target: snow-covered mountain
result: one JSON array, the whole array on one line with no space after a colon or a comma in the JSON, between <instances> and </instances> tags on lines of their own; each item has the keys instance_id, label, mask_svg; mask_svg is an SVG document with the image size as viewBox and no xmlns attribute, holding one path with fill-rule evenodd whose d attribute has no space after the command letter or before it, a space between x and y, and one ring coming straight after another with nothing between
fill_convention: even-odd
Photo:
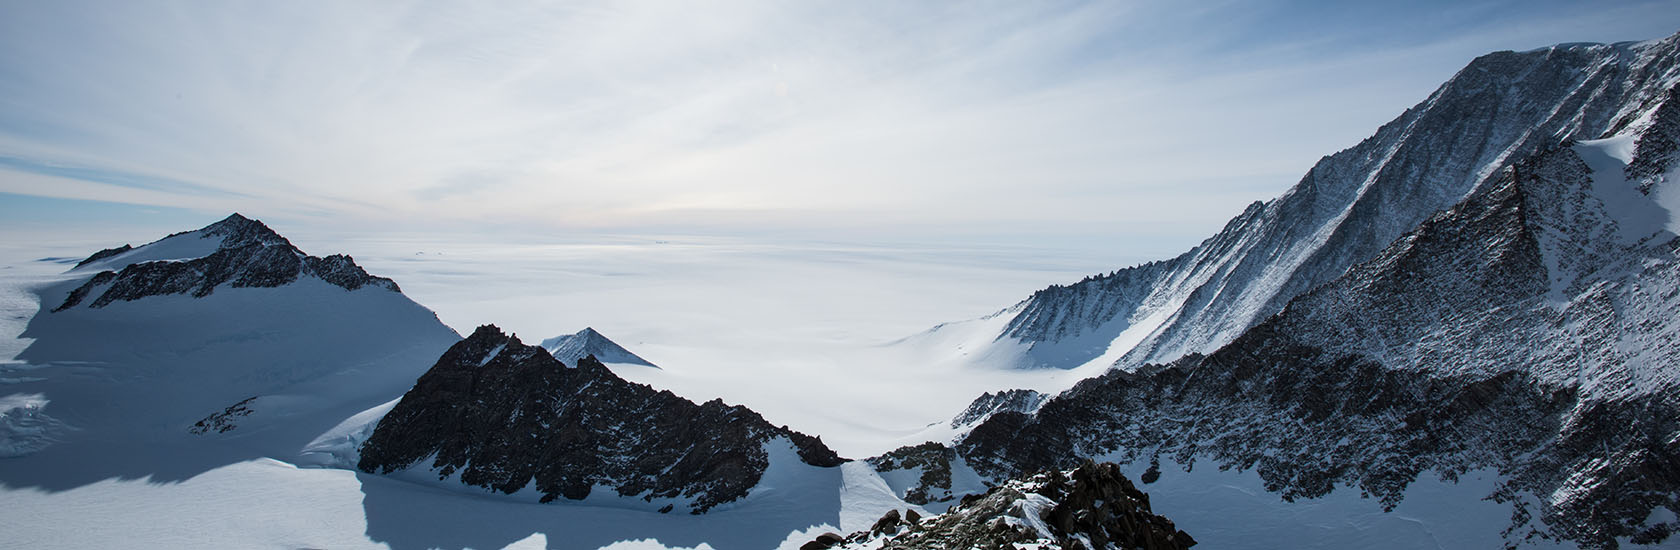
<instances>
[{"instance_id":1,"label":"snow-covered mountain","mask_svg":"<svg viewBox=\"0 0 1680 550\"><path fill-rule=\"evenodd\" d=\"M125 246L101 251L78 263L73 271L104 269L75 289L53 311L61 311L75 307L91 297L90 308L101 308L115 301L131 301L152 296L187 294L200 298L210 295L219 285L234 288L268 288L285 286L305 275L351 291L370 285L396 292L401 291L391 279L370 276L347 256L334 255L323 258L306 255L264 225L235 213L223 220L197 231L178 234L138 249ZM207 252L201 249L207 246L215 246Z\"/></svg>"},{"instance_id":2,"label":"snow-covered mountain","mask_svg":"<svg viewBox=\"0 0 1680 550\"><path fill-rule=\"evenodd\" d=\"M559 336L543 340L539 346L567 365L575 365L583 358L593 356L602 363L638 365L657 368L654 364L634 354L589 326L574 334Z\"/></svg>"},{"instance_id":3,"label":"snow-covered mountain","mask_svg":"<svg viewBox=\"0 0 1680 550\"><path fill-rule=\"evenodd\" d=\"M127 245L98 252L64 274L27 287L36 296L21 355L0 367L0 547L491 547L550 537L558 547L597 548L633 541L678 547L769 548L796 544L825 530L862 530L888 509L926 510L897 498L872 468L839 459L816 439L771 425L755 412L718 401L700 404L616 378L601 362L585 357L569 368L546 351L489 328L464 340L385 279L369 275L347 257L309 257L260 222L238 216L138 247ZM395 464L405 452L426 445L458 459L450 482L440 483L429 463L378 476L354 471L366 454L368 466ZM533 486L508 498L483 498L488 491L459 480L504 479L525 465ZM462 372L480 375L486 403L451 400ZM499 436L484 438L429 427L450 426ZM561 502L539 504L550 493Z\"/></svg>"},{"instance_id":4,"label":"snow-covered mountain","mask_svg":"<svg viewBox=\"0 0 1680 550\"><path fill-rule=\"evenodd\" d=\"M1364 261L1289 301L1282 309L1214 351L1133 370L1113 369L1027 411L998 410L951 448L903 449L940 468L963 467L995 480L1096 458L1148 466L1145 483L1209 468L1253 473L1285 501L1304 501L1355 490L1393 510L1432 477L1449 483L1471 475L1491 481L1459 501L1494 500L1507 511L1495 521L1471 513L1428 528L1473 531L1506 545L1576 544L1590 549L1673 542L1680 500L1680 306L1680 102L1671 76L1659 93L1619 109L1605 135L1551 134L1555 141L1509 159L1456 205L1428 217ZM1638 45L1572 46L1516 56L1578 52L1671 52L1676 38ZM1291 515L1304 524L1333 524L1304 505ZM942 494L936 478L922 478L917 494ZM1217 511L1223 502L1200 503Z\"/></svg>"},{"instance_id":5,"label":"snow-covered mountain","mask_svg":"<svg viewBox=\"0 0 1680 550\"><path fill-rule=\"evenodd\" d=\"M744 548L836 547L1182 547L1192 542L1178 524L1211 546L1436 547L1674 545L1680 520L1680 244L1679 36L1644 44L1570 45L1484 56L1365 143L1324 159L1287 195L1252 207L1188 254L1049 289L989 319L943 327L918 345L959 344L961 356L1104 372L1056 396L1024 390L988 393L937 432L962 432L956 441L909 446L863 461L845 461L816 439L719 400L700 404L620 378L603 363L646 362L590 329L533 347L491 325L463 339L386 279L370 275L346 256L310 257L261 223L236 215L199 230L98 252L37 292L39 307L23 336L34 341L0 372L0 529L22 546L500 547L515 544ZM188 528L203 517L238 523L233 535ZM814 387L810 406L856 406ZM52 515L99 516L70 531ZM1153 503L1122 472L1156 488ZM157 534L127 541L140 524Z\"/></svg>"},{"instance_id":6,"label":"snow-covered mountain","mask_svg":"<svg viewBox=\"0 0 1680 550\"><path fill-rule=\"evenodd\" d=\"M4 371L7 410L0 414L0 450L12 458L0 461L0 480L10 486L64 489L112 477L175 480L239 460L268 457L307 462L303 448L315 438L345 418L398 396L437 354L459 338L429 310L409 300L390 279L370 276L347 256L314 257L304 253L262 223L236 214L199 230L175 234L143 246L108 249L88 257L54 283L36 289L40 306L22 336L33 340Z\"/></svg>"},{"instance_id":7,"label":"snow-covered mountain","mask_svg":"<svg viewBox=\"0 0 1680 550\"><path fill-rule=\"evenodd\" d=\"M1679 35L1658 41L1611 44L1569 44L1523 52L1498 52L1477 58L1424 100L1355 146L1322 159L1289 191L1274 200L1254 203L1213 236L1179 257L1093 276L1076 283L1049 287L988 319L942 326L937 332L968 331L961 344L974 357L1000 358L1019 367L1137 366L1149 362L1171 361L1187 353L1209 353L1281 309L1288 301L1345 273L1350 266L1370 259L1390 243L1437 212L1456 204L1510 163L1567 139L1586 140L1619 134L1661 105L1680 73Z\"/></svg>"},{"instance_id":8,"label":"snow-covered mountain","mask_svg":"<svg viewBox=\"0 0 1680 550\"><path fill-rule=\"evenodd\" d=\"M771 465L771 446L791 446L803 464L831 469L845 461L814 437L772 425L754 411L715 400L699 405L670 393L623 380L590 355L568 367L542 348L528 345L492 326L483 326L444 353L379 422L360 449L358 469L372 473L424 472L450 486L463 484L509 494L525 491L532 501L585 500L595 491L610 491L632 504L639 499L649 510L702 513L718 505L746 497Z\"/></svg>"}]
</instances>

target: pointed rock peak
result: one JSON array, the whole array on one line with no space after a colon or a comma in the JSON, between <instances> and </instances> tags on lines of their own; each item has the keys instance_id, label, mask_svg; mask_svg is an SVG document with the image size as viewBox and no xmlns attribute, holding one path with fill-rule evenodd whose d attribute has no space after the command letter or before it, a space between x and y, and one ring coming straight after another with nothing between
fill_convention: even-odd
<instances>
[{"instance_id":1,"label":"pointed rock peak","mask_svg":"<svg viewBox=\"0 0 1680 550\"><path fill-rule=\"evenodd\" d=\"M493 324L486 324L478 327L475 330L468 338L470 340L498 339L505 339L506 335L500 328Z\"/></svg>"},{"instance_id":2,"label":"pointed rock peak","mask_svg":"<svg viewBox=\"0 0 1680 550\"><path fill-rule=\"evenodd\" d=\"M457 365L482 367L510 350L517 357L523 357L534 353L541 356L541 351L524 352L525 346L516 335L506 333L496 325L488 324L480 326L471 334L453 346L444 356L445 361Z\"/></svg>"},{"instance_id":3,"label":"pointed rock peak","mask_svg":"<svg viewBox=\"0 0 1680 550\"><path fill-rule=\"evenodd\" d=\"M289 241L258 220L248 218L236 212L221 220L197 231L202 238L223 237L221 248L235 248L252 244L273 245L290 245Z\"/></svg>"},{"instance_id":4,"label":"pointed rock peak","mask_svg":"<svg viewBox=\"0 0 1680 550\"><path fill-rule=\"evenodd\" d=\"M308 276L350 291L370 286L400 293L400 288L391 279L370 275L348 256L334 255L323 258L307 255L262 223L235 213L226 218L197 230L177 233L139 247L125 245L100 251L79 262L72 270L95 274L66 296L66 300L52 311L63 311L90 299L89 308L100 308L118 301L132 301L151 296L185 294L200 298L213 294L218 287L271 288L286 286Z\"/></svg>"},{"instance_id":5,"label":"pointed rock peak","mask_svg":"<svg viewBox=\"0 0 1680 550\"><path fill-rule=\"evenodd\" d=\"M1047 401L1050 396L1036 391L1023 389L1013 389L994 393L988 392L977 398L961 413L951 420L951 426L954 428L977 423L995 414L1003 412L1017 412L1029 414L1035 411Z\"/></svg>"},{"instance_id":6,"label":"pointed rock peak","mask_svg":"<svg viewBox=\"0 0 1680 550\"><path fill-rule=\"evenodd\" d=\"M604 363L632 364L658 368L657 366L624 348L591 327L587 327L575 333L542 340L541 346L556 358L569 365L575 366L579 360L591 356Z\"/></svg>"}]
</instances>

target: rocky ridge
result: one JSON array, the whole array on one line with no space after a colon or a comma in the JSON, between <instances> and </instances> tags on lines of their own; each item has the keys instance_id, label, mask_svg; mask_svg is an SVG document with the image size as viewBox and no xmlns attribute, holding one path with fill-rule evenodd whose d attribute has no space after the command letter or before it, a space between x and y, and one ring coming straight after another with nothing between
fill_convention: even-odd
<instances>
[{"instance_id":1,"label":"rocky ridge","mask_svg":"<svg viewBox=\"0 0 1680 550\"><path fill-rule=\"evenodd\" d=\"M1499 52L1479 57L1423 101L1356 146L1324 158L1292 189L1275 200L1254 203L1215 235L1179 257L1091 277L1076 284L1046 288L1004 312L1012 317L998 339L1027 345L1021 365L1070 368L1100 357L1113 357L1124 368L1212 351L1283 308L1288 301L1345 273L1439 211L1451 207L1514 160L1528 157L1563 140L1585 140L1619 134L1663 106L1680 74L1680 34L1662 40L1640 43L1562 45L1523 52ZM1650 166L1634 166L1648 178L1659 172ZM1672 127L1660 134L1674 140Z\"/></svg>"},{"instance_id":2,"label":"rocky ridge","mask_svg":"<svg viewBox=\"0 0 1680 550\"><path fill-rule=\"evenodd\" d=\"M392 279L369 275L347 255L335 254L324 258L307 255L262 223L235 213L223 220L196 231L175 234L152 244L137 248L127 246L103 250L77 264L77 269L106 262L119 262L124 255L172 240L220 240L213 253L191 259L143 261L122 265L119 270L102 270L70 293L54 312L76 307L91 299L87 307L100 308L117 301L132 301L152 296L186 294L199 298L208 296L221 286L269 288L290 284L307 275L348 290L372 286L395 292L401 291Z\"/></svg>"},{"instance_id":3,"label":"rocky ridge","mask_svg":"<svg viewBox=\"0 0 1680 550\"><path fill-rule=\"evenodd\" d=\"M660 511L684 510L697 514L743 497L756 485L769 465L768 445L791 444L804 463L825 468L845 462L817 438L772 425L752 410L715 400L701 404L619 378L591 355L568 367L542 348L528 345L488 324L447 350L377 425L360 450L359 470L383 475L411 469L430 471L441 481L457 476L460 483L507 494L533 487L542 502L584 499L600 487L659 507Z\"/></svg>"},{"instance_id":4,"label":"rocky ridge","mask_svg":"<svg viewBox=\"0 0 1680 550\"><path fill-rule=\"evenodd\" d=\"M936 442L928 442L918 445L902 447L879 456L866 459L870 466L878 472L886 472L900 470L915 470L920 472L916 484L907 490L902 497L905 502L920 505L948 501L963 495L954 494L952 488L952 464L956 456L955 450Z\"/></svg>"},{"instance_id":5,"label":"rocky ridge","mask_svg":"<svg viewBox=\"0 0 1680 550\"><path fill-rule=\"evenodd\" d=\"M1030 413L1005 411L990 416L957 443L954 453L981 474L1000 479L1097 457L1128 462L1169 458L1176 463L1253 470L1284 499L1315 498L1348 484L1392 507L1425 471L1449 480L1472 470L1497 470L1503 479L1490 498L1513 506L1506 540L1564 539L1592 548L1616 548L1621 540L1647 544L1665 541L1680 525L1653 511L1680 509L1680 376L1680 326L1672 316L1680 304L1680 239L1672 232L1630 219L1621 200L1644 188L1630 171L1603 182L1583 158L1591 145L1564 142L1518 162L1454 208L1439 213L1348 273L1294 300L1280 312L1213 353L1086 380ZM1642 135L1671 122L1671 115L1650 118L1629 131ZM1650 147L1645 154L1673 157L1673 148ZM935 457L942 449L914 449L919 456ZM913 489L935 495L934 486Z\"/></svg>"},{"instance_id":6,"label":"rocky ridge","mask_svg":"<svg viewBox=\"0 0 1680 550\"><path fill-rule=\"evenodd\" d=\"M1031 413L1051 397L1032 390L1014 389L994 393L988 392L977 398L950 422L951 427L956 428L977 423L998 412L1009 411Z\"/></svg>"},{"instance_id":7,"label":"rocky ridge","mask_svg":"<svg viewBox=\"0 0 1680 550\"><path fill-rule=\"evenodd\" d=\"M902 516L895 509L883 517L869 530L843 537L830 533L802 546L802 550L861 548L884 549L1000 549L1037 548L1047 550L1101 549L1112 548L1184 549L1196 545L1195 539L1175 526L1171 520L1151 512L1148 495L1123 476L1115 463L1086 463L1070 471L1053 470L994 486L983 494L970 495L944 514L921 518L913 510Z\"/></svg>"}]
</instances>

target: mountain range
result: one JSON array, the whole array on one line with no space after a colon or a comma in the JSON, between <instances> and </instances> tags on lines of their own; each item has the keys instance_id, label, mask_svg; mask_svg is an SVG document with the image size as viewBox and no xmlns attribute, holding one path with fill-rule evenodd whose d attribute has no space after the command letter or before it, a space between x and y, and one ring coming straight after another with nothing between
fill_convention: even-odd
<instances>
[{"instance_id":1,"label":"mountain range","mask_svg":"<svg viewBox=\"0 0 1680 550\"><path fill-rule=\"evenodd\" d=\"M743 406L688 398L623 379L613 368L659 368L590 328L532 345L492 324L461 337L387 278L370 275L348 255L310 256L261 222L236 214L198 230L99 251L34 291L40 300L17 363L0 366L0 483L16 503L131 480L175 486L271 460L274 479L304 479L306 469L361 488L367 539L401 547L509 545L529 534L518 526L467 541L421 519L409 500L520 516L531 510L592 518L567 544L812 548L1034 547L1063 548L1231 546L1281 528L1287 545L1583 547L1674 544L1680 521L1680 132L1680 35L1642 43L1574 44L1480 56L1424 100L1357 145L1324 158L1282 197L1254 203L1216 234L1182 255L1046 288L990 317L938 327L972 354L1029 371L1092 374L1062 393L996 387L937 429L958 435L855 460ZM1251 477L1281 526L1242 517L1228 501L1182 491L1190 481L1222 488ZM1346 504L1379 508L1360 522L1403 516L1422 530L1343 541L1335 527ZM1445 517L1414 519L1419 498L1446 504ZM811 406L854 406L815 389Z\"/></svg>"},{"instance_id":2,"label":"mountain range","mask_svg":"<svg viewBox=\"0 0 1680 550\"><path fill-rule=\"evenodd\" d=\"M1674 398L1680 360L1680 293L1677 161L1676 36L1658 42L1564 46L1480 57L1425 100L1360 145L1327 158L1284 196L1252 207L1215 236L1183 256L1041 291L1018 306L994 345L1024 349L1023 366L1043 365L1041 351L1084 341L1111 345L1083 354L1119 366L1033 407L994 407L991 395L970 408L996 411L946 448L921 446L888 453L972 468L990 480L1096 459L1148 465L1144 482L1205 467L1254 472L1285 501L1312 499L1354 490L1393 509L1423 475L1450 481L1467 474L1492 472L1497 484L1482 496L1510 507L1500 530L1506 544L1569 542L1593 549L1662 542L1680 526L1680 402ZM936 478L924 478L906 494L944 494Z\"/></svg>"},{"instance_id":3,"label":"mountain range","mask_svg":"<svg viewBox=\"0 0 1680 550\"><path fill-rule=\"evenodd\" d=\"M1210 353L1284 308L1289 301L1342 275L1353 265L1370 260L1396 239L1498 177L1508 165L1569 140L1586 140L1628 134L1666 103L1676 77L1676 39L1671 38L1643 43L1562 45L1524 52L1500 52L1478 57L1425 99L1357 145L1323 158L1293 187L1276 199L1252 204L1216 234L1180 256L1092 276L1072 284L1050 286L994 316L995 322L972 322L939 330L974 330L966 349L1010 357L1014 364L1027 368L1123 367L1174 360L1188 353ZM1653 173L1663 160L1640 154L1641 169Z\"/></svg>"}]
</instances>

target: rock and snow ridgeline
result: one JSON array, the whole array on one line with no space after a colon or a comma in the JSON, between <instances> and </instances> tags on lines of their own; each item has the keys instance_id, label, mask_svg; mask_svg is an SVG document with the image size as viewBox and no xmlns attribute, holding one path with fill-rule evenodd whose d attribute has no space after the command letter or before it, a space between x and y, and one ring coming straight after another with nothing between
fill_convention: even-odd
<instances>
[{"instance_id":1,"label":"rock and snow ridgeline","mask_svg":"<svg viewBox=\"0 0 1680 550\"><path fill-rule=\"evenodd\" d=\"M1422 477L1496 473L1487 498L1510 506L1506 545L1568 542L1591 548L1672 542L1680 506L1680 292L1676 159L1680 156L1680 36L1641 44L1572 45L1480 57L1424 101L1355 147L1325 158L1282 198L1252 205L1216 235L1180 257L1046 289L990 321L984 341L1028 366L1119 366L1053 397L1025 390L986 394L950 423L968 431L951 444L926 443L850 464L813 438L717 400L701 404L619 378L602 362L652 365L591 329L531 346L491 325L461 339L386 279L369 275L346 256L309 257L261 223L239 216L142 246L105 249L78 263L64 282L46 288L22 359L39 363L0 400L0 482L28 487L27 473L68 457L109 462L54 482L70 485L171 471L187 476L240 459L327 454L318 464L545 502L607 494L650 511L704 513L760 497L798 500L767 481L779 465L804 468L784 486L838 492L838 500L946 513L888 516L861 534L825 537L819 545L886 548L1028 545L1044 548L1186 547L1195 541L1159 515L1115 465L1086 465L1091 458L1151 466L1140 480L1157 481L1162 463L1255 472L1284 501L1311 499L1356 489L1390 508ZM192 468L124 464L125 452L161 448L216 457ZM858 511L813 509L811 526ZM76 427L45 414L69 410Z\"/></svg>"},{"instance_id":2,"label":"rock and snow ridgeline","mask_svg":"<svg viewBox=\"0 0 1680 550\"><path fill-rule=\"evenodd\" d=\"M207 296L223 285L235 288L271 288L290 284L302 276L310 276L348 290L370 286L401 292L393 280L369 275L347 255L333 255L323 258L307 255L263 224L235 213L221 221L196 231L179 233L137 249L128 246L100 251L76 265L77 270L105 268L73 291L53 311L60 311L80 305L91 297L88 307L99 308L118 300L131 301L147 297L174 294L189 294L195 297ZM147 253L155 250L199 248L206 245L213 246L213 251L198 257L149 259Z\"/></svg>"},{"instance_id":3,"label":"rock and snow ridgeline","mask_svg":"<svg viewBox=\"0 0 1680 550\"><path fill-rule=\"evenodd\" d=\"M1197 545L1194 537L1177 528L1171 520L1151 512L1149 496L1137 488L1113 463L1087 463L1069 471L1054 470L1009 481L968 496L945 513L923 518L912 509L901 515L896 509L887 513L868 530L842 536L829 532L802 546L800 550L849 549L946 549L1035 548L1046 550L1092 550L1112 548L1184 549Z\"/></svg>"},{"instance_id":4,"label":"rock and snow ridgeline","mask_svg":"<svg viewBox=\"0 0 1680 550\"><path fill-rule=\"evenodd\" d=\"M1356 146L1323 158L1289 191L1274 200L1254 203L1216 234L1181 256L1047 288L1004 312L1010 319L1000 332L976 335L966 348L1024 349L1014 363L1021 367L1071 368L1098 363L1126 368L1171 361L1189 353L1209 353L1281 310L1292 299L1344 274L1352 265L1367 261L1406 232L1465 198L1511 163L1563 142L1613 136L1648 123L1680 77L1680 34L1662 40L1640 43L1563 45L1523 52L1497 52L1476 59L1430 96ZM1647 180L1660 177L1662 158L1643 153L1631 169ZM1653 146L1675 132L1671 126L1646 141Z\"/></svg>"},{"instance_id":5,"label":"rock and snow ridgeline","mask_svg":"<svg viewBox=\"0 0 1680 550\"><path fill-rule=\"evenodd\" d=\"M1253 470L1284 499L1316 498L1352 486L1392 507L1425 471L1451 479L1470 471L1497 470L1501 480L1487 497L1512 506L1511 519L1504 532L1508 545L1561 539L1592 548L1663 541L1680 528L1669 511L1680 508L1680 330L1680 244L1665 197L1676 189L1674 128L1680 121L1671 79L1653 101L1629 109L1613 135L1594 140L1563 139L1508 162L1456 205L1433 215L1363 262L1288 302L1285 307L1214 351L1130 371L1118 370L1087 380L1031 411L997 411L942 453L995 480L1097 457L1132 463L1142 460ZM912 488L916 494L939 494L936 484ZM940 448L916 448L919 456L941 457Z\"/></svg>"}]
</instances>

